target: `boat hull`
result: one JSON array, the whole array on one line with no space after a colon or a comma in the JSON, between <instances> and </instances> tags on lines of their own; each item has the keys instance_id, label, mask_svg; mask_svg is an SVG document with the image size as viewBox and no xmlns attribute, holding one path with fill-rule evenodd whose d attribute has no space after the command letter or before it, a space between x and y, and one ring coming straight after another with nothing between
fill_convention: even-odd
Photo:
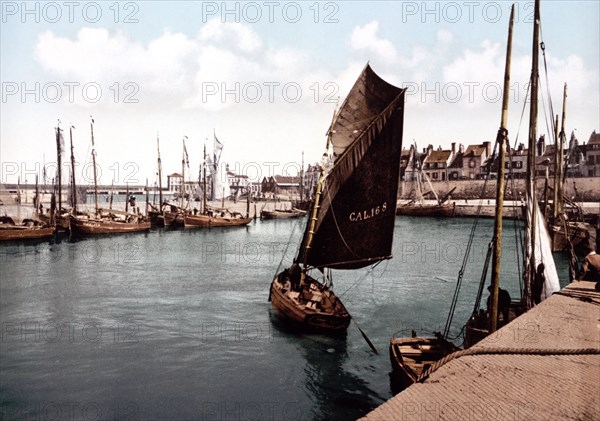
<instances>
[{"instance_id":1,"label":"boat hull","mask_svg":"<svg viewBox=\"0 0 600 421\"><path fill-rule=\"evenodd\" d=\"M150 231L151 226L151 222L121 222L101 220L93 220L79 219L72 217L70 219L70 228L72 236L88 236L110 234L133 233Z\"/></svg>"},{"instance_id":2,"label":"boat hull","mask_svg":"<svg viewBox=\"0 0 600 421\"><path fill-rule=\"evenodd\" d=\"M430 366L453 352L458 351L458 347L442 338L432 338L412 337L410 338L392 338L390 342L389 350L394 379L397 382L404 388L408 387L417 381L420 375L424 373Z\"/></svg>"},{"instance_id":3,"label":"boat hull","mask_svg":"<svg viewBox=\"0 0 600 421\"><path fill-rule=\"evenodd\" d=\"M11 227L7 228L3 227L0 230L0 241L14 241L36 239L44 239L52 237L55 231L55 227Z\"/></svg>"},{"instance_id":4,"label":"boat hull","mask_svg":"<svg viewBox=\"0 0 600 421\"><path fill-rule=\"evenodd\" d=\"M203 214L199 215L183 215L184 223L185 228L197 227L220 227L243 226L248 224L253 220L250 217L246 218L233 217L229 218L225 217L215 217Z\"/></svg>"},{"instance_id":5,"label":"boat hull","mask_svg":"<svg viewBox=\"0 0 600 421\"><path fill-rule=\"evenodd\" d=\"M279 210L269 211L263 210L260 214L261 219L285 219L298 218L306 215L307 213L306 211L293 209L294 210Z\"/></svg>"},{"instance_id":6,"label":"boat hull","mask_svg":"<svg viewBox=\"0 0 600 421\"><path fill-rule=\"evenodd\" d=\"M270 298L274 310L278 318L303 331L329 334L344 333L349 325L351 318L349 314L341 302L332 291L328 290L324 285L311 278L310 282L316 286L318 292L322 293L329 292L329 300L335 304L333 311L323 311L318 309L310 308L306 305L291 297L288 293L284 292L276 276L271 285Z\"/></svg>"},{"instance_id":7,"label":"boat hull","mask_svg":"<svg viewBox=\"0 0 600 421\"><path fill-rule=\"evenodd\" d=\"M399 205L396 210L396 215L413 216L443 217L453 217L455 213L455 203L449 203L442 205Z\"/></svg>"}]
</instances>

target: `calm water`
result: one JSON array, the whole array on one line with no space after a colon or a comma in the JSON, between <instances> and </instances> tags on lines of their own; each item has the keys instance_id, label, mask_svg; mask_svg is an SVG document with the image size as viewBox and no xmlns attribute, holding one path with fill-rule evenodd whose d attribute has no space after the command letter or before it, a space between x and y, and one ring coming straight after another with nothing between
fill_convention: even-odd
<instances>
[{"instance_id":1,"label":"calm water","mask_svg":"<svg viewBox=\"0 0 600 421\"><path fill-rule=\"evenodd\" d=\"M414 329L424 334L443 329L472 221L471 219L397 218L392 260L381 263L376 269L334 273L334 286L354 318L379 350L379 356L372 353L355 326L351 325L345 338L334 339L317 335L299 335L288 331L271 316L268 290L289 239L293 238L283 262L290 263L303 228L295 220L254 222L248 228L174 231L154 231L147 234L96 238L56 244L0 244L2 341L0 351L0 400L3 419L215 419L288 420L311 419L343 420L358 418L392 396L388 350L389 337L397 331ZM481 220L460 297L452 334L457 334L471 312L485 252L492 230L492 220ZM519 293L513 222L506 221L503 283L515 298ZM563 285L567 277L565 259L556 257Z\"/></svg>"}]
</instances>

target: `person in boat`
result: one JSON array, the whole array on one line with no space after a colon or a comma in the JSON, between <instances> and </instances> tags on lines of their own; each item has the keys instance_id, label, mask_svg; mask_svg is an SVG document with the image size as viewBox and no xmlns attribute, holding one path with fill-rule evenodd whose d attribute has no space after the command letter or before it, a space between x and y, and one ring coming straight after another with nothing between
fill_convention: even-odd
<instances>
[{"instance_id":1,"label":"person in boat","mask_svg":"<svg viewBox=\"0 0 600 421\"><path fill-rule=\"evenodd\" d=\"M545 281L545 277L544 273L545 267L543 263L540 263L537 268L536 273L532 287L532 291L533 299L535 304L539 304L541 301L541 296L543 288Z\"/></svg>"},{"instance_id":2,"label":"person in boat","mask_svg":"<svg viewBox=\"0 0 600 421\"><path fill-rule=\"evenodd\" d=\"M498 288L498 326L500 326L499 317L501 313L503 317L503 324L507 324L509 320L509 311L511 300L510 294L505 290L501 288ZM489 315L491 308L491 295L492 285L489 285L487 289L491 293L487 300L487 305Z\"/></svg>"},{"instance_id":3,"label":"person in boat","mask_svg":"<svg viewBox=\"0 0 600 421\"><path fill-rule=\"evenodd\" d=\"M600 255L596 253L594 248L589 242L586 247L586 255L581 265L581 267L577 277L578 280L583 280L596 282L595 289L600 292Z\"/></svg>"}]
</instances>

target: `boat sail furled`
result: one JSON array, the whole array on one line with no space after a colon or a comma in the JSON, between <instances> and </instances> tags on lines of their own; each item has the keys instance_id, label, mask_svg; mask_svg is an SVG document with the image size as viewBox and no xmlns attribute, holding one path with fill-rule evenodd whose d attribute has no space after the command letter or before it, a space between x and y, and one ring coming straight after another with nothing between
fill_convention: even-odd
<instances>
[{"instance_id":1,"label":"boat sail furled","mask_svg":"<svg viewBox=\"0 0 600 421\"><path fill-rule=\"evenodd\" d=\"M336 115L328 133L327 148L333 147L333 166L326 172L324 168L327 158L325 153L321 170L321 175L297 258L292 266L276 276L271 285L270 297L274 308L281 318L293 321L305 328L327 332L344 331L350 322L350 315L330 287L310 277L307 272L313 269L358 269L391 258L391 254L403 127L404 96L405 90L394 86L381 79L367 64Z\"/></svg>"}]
</instances>

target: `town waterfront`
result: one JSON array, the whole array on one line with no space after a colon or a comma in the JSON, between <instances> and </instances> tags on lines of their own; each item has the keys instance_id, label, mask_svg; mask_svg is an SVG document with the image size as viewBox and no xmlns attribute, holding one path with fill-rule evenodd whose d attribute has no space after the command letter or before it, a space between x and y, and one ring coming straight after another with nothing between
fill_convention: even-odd
<instances>
[{"instance_id":1,"label":"town waterfront","mask_svg":"<svg viewBox=\"0 0 600 421\"><path fill-rule=\"evenodd\" d=\"M359 418L392 396L388 347L390 336L402 329L409 336L412 329L424 335L443 330L473 218L440 219L397 217L392 258L371 270L334 273L334 287L355 320L379 350L379 356L371 351L353 323L344 339L290 332L272 316L268 296L269 285L283 256L283 265L292 260L306 220L253 221L248 227L229 229L154 230L147 234L89 238L74 243L0 244L1 265L0 307L2 342L0 349L0 398L2 419L315 419L342 420ZM480 220L450 336L456 336L471 312L488 243L492 233L493 220ZM505 221L502 284L514 298L519 295L519 282L514 221ZM555 255L562 287L568 282L566 258Z\"/></svg>"}]
</instances>

